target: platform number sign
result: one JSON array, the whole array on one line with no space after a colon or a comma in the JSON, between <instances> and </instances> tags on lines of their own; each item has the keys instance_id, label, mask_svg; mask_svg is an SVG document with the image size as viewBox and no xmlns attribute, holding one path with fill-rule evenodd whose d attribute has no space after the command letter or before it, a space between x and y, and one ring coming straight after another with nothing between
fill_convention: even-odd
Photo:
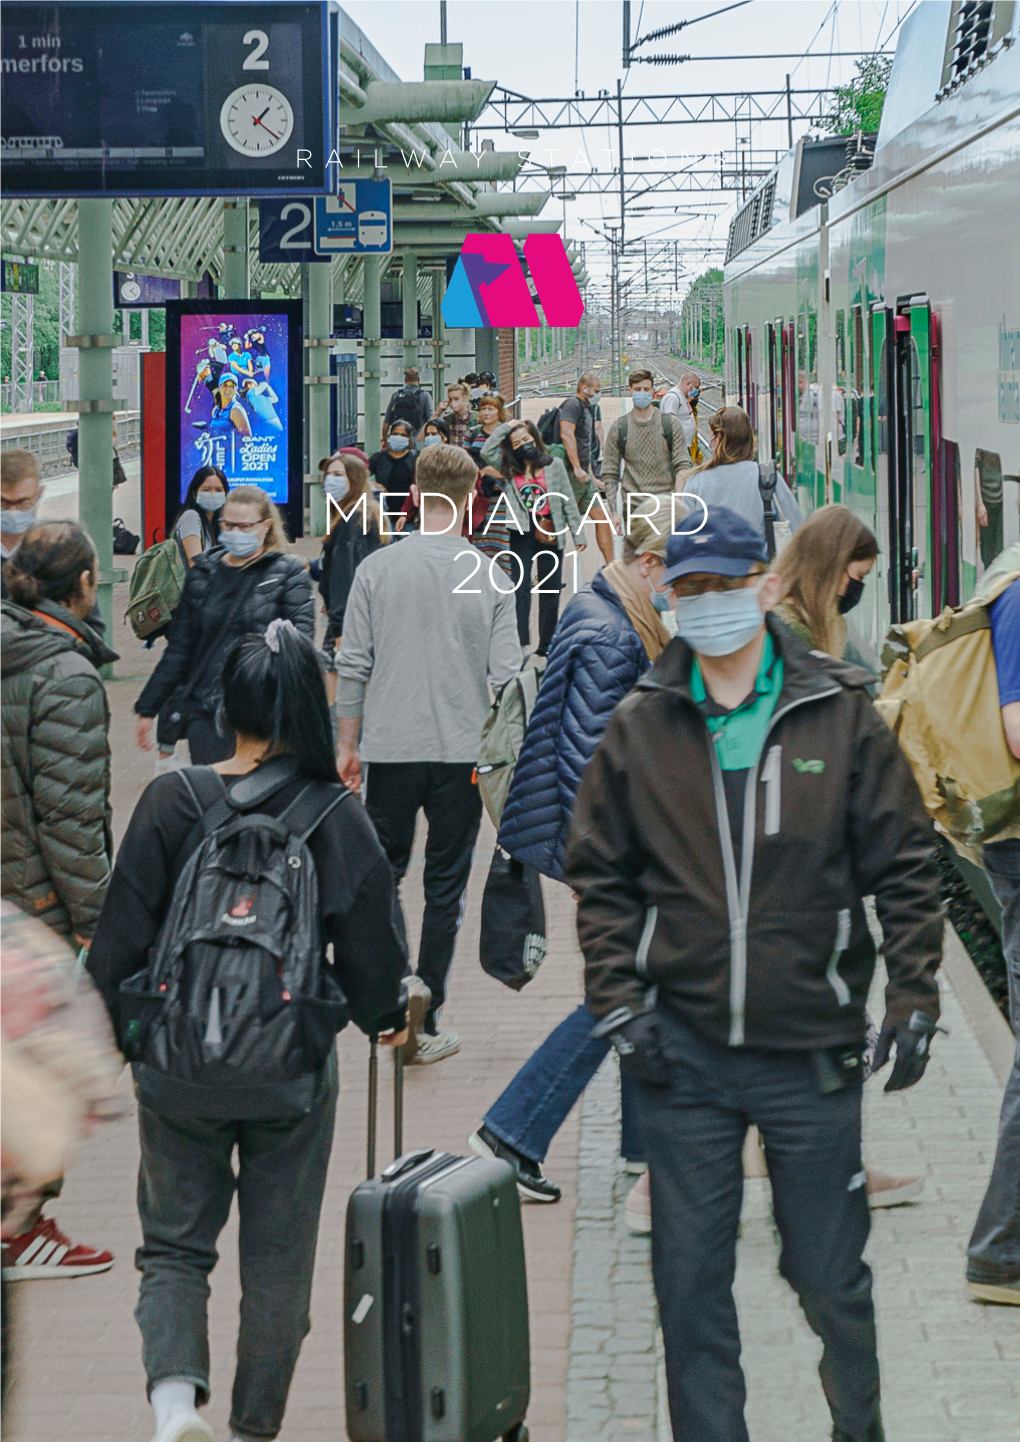
<instances>
[{"instance_id":1,"label":"platform number sign","mask_svg":"<svg viewBox=\"0 0 1020 1442\"><path fill-rule=\"evenodd\" d=\"M261 200L259 204L259 259L262 264L329 262L332 257L318 254L314 247L314 216L315 196L301 199L283 199Z\"/></svg>"}]
</instances>

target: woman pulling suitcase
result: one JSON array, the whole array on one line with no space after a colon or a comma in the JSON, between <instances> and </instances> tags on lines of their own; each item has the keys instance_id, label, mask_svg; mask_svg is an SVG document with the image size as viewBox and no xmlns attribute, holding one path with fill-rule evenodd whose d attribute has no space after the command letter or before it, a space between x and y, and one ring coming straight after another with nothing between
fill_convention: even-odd
<instances>
[{"instance_id":1,"label":"woman pulling suitcase","mask_svg":"<svg viewBox=\"0 0 1020 1442\"><path fill-rule=\"evenodd\" d=\"M154 1442L211 1442L213 1431L195 1409L209 1400L208 1279L236 1189L240 1216L241 1313L230 1427L235 1442L277 1437L301 1343L309 1328L309 1298L338 1088L335 1032L349 1014L363 1031L392 1046L406 1041L405 952L394 928L392 872L361 802L338 783L323 677L312 644L287 621L275 620L262 635L240 639L227 658L222 680L224 717L238 739L234 756L211 767L192 767L156 778L139 800L117 859L87 964L110 1012L119 1044L134 1063L141 1143L138 1201L144 1241L135 1261L142 1276L137 1316L156 1427Z\"/></svg>"}]
</instances>

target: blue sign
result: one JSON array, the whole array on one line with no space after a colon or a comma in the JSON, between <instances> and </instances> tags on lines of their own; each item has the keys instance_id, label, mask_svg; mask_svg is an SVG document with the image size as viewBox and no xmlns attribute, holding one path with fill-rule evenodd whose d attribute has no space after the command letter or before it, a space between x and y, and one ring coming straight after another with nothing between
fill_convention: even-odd
<instances>
[{"instance_id":1,"label":"blue sign","mask_svg":"<svg viewBox=\"0 0 1020 1442\"><path fill-rule=\"evenodd\" d=\"M259 201L259 260L263 264L306 262L327 264L332 257L316 253L314 246L314 197L302 199L264 199Z\"/></svg>"},{"instance_id":2,"label":"blue sign","mask_svg":"<svg viewBox=\"0 0 1020 1442\"><path fill-rule=\"evenodd\" d=\"M337 254L389 254L393 248L391 183L389 179L339 182L337 196L315 197L315 250L322 256L332 257Z\"/></svg>"}]
</instances>

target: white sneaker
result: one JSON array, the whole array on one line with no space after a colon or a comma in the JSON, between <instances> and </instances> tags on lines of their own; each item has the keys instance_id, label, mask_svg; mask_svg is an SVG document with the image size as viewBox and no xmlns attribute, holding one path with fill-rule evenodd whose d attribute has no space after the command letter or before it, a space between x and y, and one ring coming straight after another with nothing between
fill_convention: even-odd
<instances>
[{"instance_id":1,"label":"white sneaker","mask_svg":"<svg viewBox=\"0 0 1020 1442\"><path fill-rule=\"evenodd\" d=\"M412 1064L417 1065L424 1065L439 1061L458 1052L460 1048L460 1039L458 1034L452 1031L439 1031L435 1036L422 1032L418 1038L417 1051Z\"/></svg>"},{"instance_id":2,"label":"white sneaker","mask_svg":"<svg viewBox=\"0 0 1020 1442\"><path fill-rule=\"evenodd\" d=\"M649 1234L652 1229L652 1222L650 1196L650 1177L646 1171L631 1189L626 1199L625 1208L625 1222L630 1231L639 1234Z\"/></svg>"},{"instance_id":3,"label":"white sneaker","mask_svg":"<svg viewBox=\"0 0 1020 1442\"><path fill-rule=\"evenodd\" d=\"M154 1437L153 1442L214 1442L214 1434L212 1429L193 1406L178 1404L171 1409L163 1424Z\"/></svg>"},{"instance_id":4,"label":"white sneaker","mask_svg":"<svg viewBox=\"0 0 1020 1442\"><path fill-rule=\"evenodd\" d=\"M422 1037L422 1027L431 1003L431 992L427 985L416 975L412 974L405 979L408 1000L409 1038L402 1050L405 1067L415 1062Z\"/></svg>"},{"instance_id":5,"label":"white sneaker","mask_svg":"<svg viewBox=\"0 0 1020 1442\"><path fill-rule=\"evenodd\" d=\"M873 1209L893 1207L915 1200L923 1191L925 1186L924 1179L919 1175L900 1176L887 1174L876 1168L868 1166L866 1170L866 1193L869 1207Z\"/></svg>"},{"instance_id":6,"label":"white sneaker","mask_svg":"<svg viewBox=\"0 0 1020 1442\"><path fill-rule=\"evenodd\" d=\"M640 1161L634 1161L624 1160L624 1173L637 1176L643 1175L647 1170L647 1163Z\"/></svg>"}]
</instances>

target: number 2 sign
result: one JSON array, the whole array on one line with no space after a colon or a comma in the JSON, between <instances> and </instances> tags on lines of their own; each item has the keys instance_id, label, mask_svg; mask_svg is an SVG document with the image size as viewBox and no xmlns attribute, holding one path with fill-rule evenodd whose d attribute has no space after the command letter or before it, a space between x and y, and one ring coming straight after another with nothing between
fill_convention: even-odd
<instances>
[{"instance_id":1,"label":"number 2 sign","mask_svg":"<svg viewBox=\"0 0 1020 1442\"><path fill-rule=\"evenodd\" d=\"M263 264L306 262L313 263L330 263L332 256L316 254L314 243L314 199L299 200L278 198L259 200L259 260Z\"/></svg>"}]
</instances>

